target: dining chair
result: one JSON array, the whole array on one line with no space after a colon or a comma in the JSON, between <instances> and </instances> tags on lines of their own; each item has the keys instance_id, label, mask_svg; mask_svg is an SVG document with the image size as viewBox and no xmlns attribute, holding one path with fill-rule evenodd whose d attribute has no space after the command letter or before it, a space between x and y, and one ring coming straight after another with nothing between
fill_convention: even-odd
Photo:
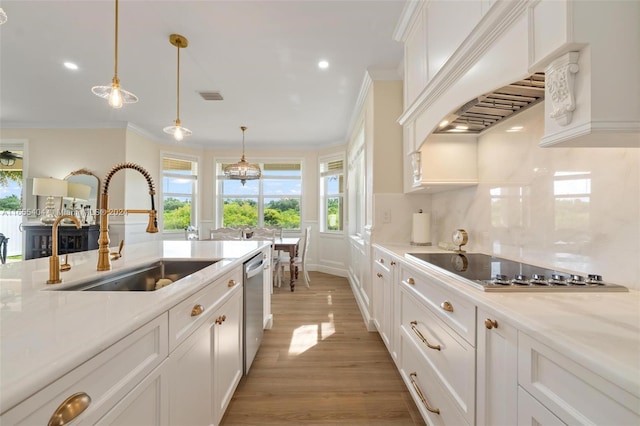
<instances>
[{"instance_id":1,"label":"dining chair","mask_svg":"<svg viewBox=\"0 0 640 426\"><path fill-rule=\"evenodd\" d=\"M282 282L280 270L280 265L281 259L279 253L274 250L274 246L276 238L276 230L274 229L257 227L251 229L251 234L246 235L250 235L247 239L261 240L270 241L272 244L272 254L271 265L273 273L272 281L274 286L280 287Z\"/></svg>"},{"instance_id":2,"label":"dining chair","mask_svg":"<svg viewBox=\"0 0 640 426\"><path fill-rule=\"evenodd\" d=\"M243 240L243 233L241 229L221 227L223 228L219 228L210 230L210 240Z\"/></svg>"},{"instance_id":3,"label":"dining chair","mask_svg":"<svg viewBox=\"0 0 640 426\"><path fill-rule=\"evenodd\" d=\"M310 242L311 231L311 227L309 226L305 228L303 239L301 242L302 245L298 255L294 259L294 265L295 271L290 271L290 274L294 274L297 269L302 276L306 286L309 287L311 281L307 270L306 263L307 255ZM285 275L284 274L285 267L289 267L290 263L288 259L283 258L280 262L281 268L281 275Z\"/></svg>"}]
</instances>

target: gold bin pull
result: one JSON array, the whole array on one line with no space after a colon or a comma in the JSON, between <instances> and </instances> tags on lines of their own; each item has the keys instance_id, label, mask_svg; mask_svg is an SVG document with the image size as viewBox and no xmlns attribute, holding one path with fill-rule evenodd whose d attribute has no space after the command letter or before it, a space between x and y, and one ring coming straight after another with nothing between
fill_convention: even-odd
<instances>
[{"instance_id":1,"label":"gold bin pull","mask_svg":"<svg viewBox=\"0 0 640 426\"><path fill-rule=\"evenodd\" d=\"M414 378L418 377L417 376L416 372L412 372L409 376L410 380L415 391L427 410L431 412L439 415L441 411L437 408L432 408L427 401Z\"/></svg>"},{"instance_id":2,"label":"gold bin pull","mask_svg":"<svg viewBox=\"0 0 640 426\"><path fill-rule=\"evenodd\" d=\"M440 305L442 309L448 312L453 312L454 310L452 304L448 301L445 300L445 301L440 304L442 305Z\"/></svg>"},{"instance_id":3,"label":"gold bin pull","mask_svg":"<svg viewBox=\"0 0 640 426\"><path fill-rule=\"evenodd\" d=\"M204 312L204 308L202 305L198 304L192 308L191 315L192 317L197 316L203 313Z\"/></svg>"},{"instance_id":4,"label":"gold bin pull","mask_svg":"<svg viewBox=\"0 0 640 426\"><path fill-rule=\"evenodd\" d=\"M413 331L428 348L440 351L442 346L438 345L433 345L428 342L428 341L418 329L417 326L417 321L411 321L410 324Z\"/></svg>"},{"instance_id":5,"label":"gold bin pull","mask_svg":"<svg viewBox=\"0 0 640 426\"><path fill-rule=\"evenodd\" d=\"M485 326L487 329L498 328L498 324L497 320L492 320L488 318L486 319L485 320Z\"/></svg>"},{"instance_id":6,"label":"gold bin pull","mask_svg":"<svg viewBox=\"0 0 640 426\"><path fill-rule=\"evenodd\" d=\"M231 279L233 280L229 280L228 283L228 287L232 287L236 284L235 280Z\"/></svg>"},{"instance_id":7,"label":"gold bin pull","mask_svg":"<svg viewBox=\"0 0 640 426\"><path fill-rule=\"evenodd\" d=\"M407 279L408 284L413 285L415 285L415 281L414 278L408 278L408 281Z\"/></svg>"},{"instance_id":8,"label":"gold bin pull","mask_svg":"<svg viewBox=\"0 0 640 426\"><path fill-rule=\"evenodd\" d=\"M91 403L91 398L86 392L79 392L72 395L60 404L52 415L48 423L48 426L62 426L68 424L88 408Z\"/></svg>"}]
</instances>

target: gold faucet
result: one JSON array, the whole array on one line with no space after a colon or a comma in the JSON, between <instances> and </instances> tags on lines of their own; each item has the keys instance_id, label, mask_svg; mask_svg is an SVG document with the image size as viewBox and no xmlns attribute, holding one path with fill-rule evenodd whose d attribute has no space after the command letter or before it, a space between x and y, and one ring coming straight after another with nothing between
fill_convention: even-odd
<instances>
[{"instance_id":1,"label":"gold faucet","mask_svg":"<svg viewBox=\"0 0 640 426\"><path fill-rule=\"evenodd\" d=\"M154 184L149 172L139 165L127 162L116 165L106 175L104 181L104 188L101 197L101 202L99 212L100 226L100 230L98 242L99 247L98 252L98 258L97 271L106 271L111 269L111 265L109 245L110 241L108 233L108 215L115 212L120 213L149 213L149 222L145 232L150 233L158 233L154 196L155 194ZM129 169L136 170L144 176L148 183L151 200L151 210L109 210L108 201L108 192L110 181L114 174L123 169Z\"/></svg>"},{"instance_id":2,"label":"gold faucet","mask_svg":"<svg viewBox=\"0 0 640 426\"><path fill-rule=\"evenodd\" d=\"M60 278L60 261L58 255L58 228L62 219L70 219L75 224L77 229L80 229L82 225L76 216L71 215L61 215L52 223L52 254L49 260L49 279L47 280L47 284L58 284L62 282Z\"/></svg>"}]
</instances>

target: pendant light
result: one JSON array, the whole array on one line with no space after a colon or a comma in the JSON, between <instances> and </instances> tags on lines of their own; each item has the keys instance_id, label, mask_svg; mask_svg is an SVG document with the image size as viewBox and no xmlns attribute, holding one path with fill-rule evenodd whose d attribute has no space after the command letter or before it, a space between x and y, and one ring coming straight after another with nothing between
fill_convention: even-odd
<instances>
[{"instance_id":1,"label":"pendant light","mask_svg":"<svg viewBox=\"0 0 640 426\"><path fill-rule=\"evenodd\" d=\"M110 106L117 109L122 107L124 103L134 103L138 102L137 96L132 93L125 90L120 87L120 81L118 77L118 0L115 0L115 51L114 74L111 85L107 86L95 86L91 89L94 94L100 97L108 100Z\"/></svg>"},{"instance_id":2,"label":"pendant light","mask_svg":"<svg viewBox=\"0 0 640 426\"><path fill-rule=\"evenodd\" d=\"M242 126L239 128L243 131L242 142L242 155L241 160L237 163L231 164L224 167L224 173L227 178L236 180L240 180L244 187L246 180L255 180L261 178L261 170L257 165L248 163L245 159L244 146L244 135L247 128L248 127Z\"/></svg>"},{"instance_id":3,"label":"pendant light","mask_svg":"<svg viewBox=\"0 0 640 426\"><path fill-rule=\"evenodd\" d=\"M164 132L173 135L176 141L182 141L187 136L191 136L192 131L186 128L182 127L179 116L180 110L180 49L188 47L188 41L184 36L177 34L171 34L169 40L172 45L177 47L177 113L175 123L173 126L168 126L163 129Z\"/></svg>"}]
</instances>

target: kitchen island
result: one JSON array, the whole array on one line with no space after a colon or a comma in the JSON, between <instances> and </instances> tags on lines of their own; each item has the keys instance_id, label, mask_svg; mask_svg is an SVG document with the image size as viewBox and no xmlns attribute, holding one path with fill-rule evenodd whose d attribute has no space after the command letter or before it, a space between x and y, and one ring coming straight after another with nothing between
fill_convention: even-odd
<instances>
[{"instance_id":1,"label":"kitchen island","mask_svg":"<svg viewBox=\"0 0 640 426\"><path fill-rule=\"evenodd\" d=\"M532 420L544 424L638 424L640 414L640 291L632 289L627 292L483 292L453 273L406 255L415 252L443 252L435 248L418 248L407 245L375 244L372 270L390 286L386 320L391 323L381 328L389 337L383 337L409 389L423 388L413 396L429 424L533 424Z\"/></svg>"},{"instance_id":2,"label":"kitchen island","mask_svg":"<svg viewBox=\"0 0 640 426\"><path fill-rule=\"evenodd\" d=\"M91 360L124 339L136 330L164 316L170 328L161 328L161 338L166 340L171 328L168 312L182 302L189 300L215 282L241 270L243 262L269 246L262 241L160 241L125 246L122 258L112 261L112 271L96 272L97 250L69 255L70 270L61 274L62 284L46 285L49 269L48 258L19 262L3 265L0 271L1 310L0 315L0 411L3 415L10 409L79 366ZM81 282L135 268L161 259L184 260L212 260L216 262L211 265L156 291L137 292L123 291L65 291ZM235 281L229 279L229 288L236 282L240 284L241 276L233 275Z\"/></svg>"}]
</instances>

